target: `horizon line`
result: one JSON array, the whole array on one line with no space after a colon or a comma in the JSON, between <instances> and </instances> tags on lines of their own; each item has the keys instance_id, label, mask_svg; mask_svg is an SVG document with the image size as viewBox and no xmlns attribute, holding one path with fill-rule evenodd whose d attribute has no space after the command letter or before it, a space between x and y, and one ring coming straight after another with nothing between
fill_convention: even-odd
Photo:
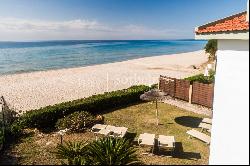
<instances>
[{"instance_id":1,"label":"horizon line","mask_svg":"<svg viewBox=\"0 0 250 166\"><path fill-rule=\"evenodd\" d=\"M66 40L62 39L58 39L44 40L0 40L0 42L51 42L55 41L53 42L60 41L164 41L173 40L177 41L180 40L178 41L189 40L195 40L197 39L191 38L184 38L182 39L64 39ZM198 41L205 41L207 40L196 40Z\"/></svg>"}]
</instances>

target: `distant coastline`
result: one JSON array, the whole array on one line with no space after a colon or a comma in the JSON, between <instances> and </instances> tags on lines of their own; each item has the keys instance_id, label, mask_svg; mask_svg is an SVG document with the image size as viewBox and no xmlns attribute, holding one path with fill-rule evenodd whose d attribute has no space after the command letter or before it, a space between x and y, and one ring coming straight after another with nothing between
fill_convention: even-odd
<instances>
[{"instance_id":1,"label":"distant coastline","mask_svg":"<svg viewBox=\"0 0 250 166\"><path fill-rule=\"evenodd\" d=\"M203 49L206 41L196 41L192 39L182 39L178 40L80 40L50 41L28 42L0 42L0 76L5 75L21 73L26 73L38 71L42 71L62 69L81 67L118 62L146 57L165 55L189 52L195 51Z\"/></svg>"}]
</instances>

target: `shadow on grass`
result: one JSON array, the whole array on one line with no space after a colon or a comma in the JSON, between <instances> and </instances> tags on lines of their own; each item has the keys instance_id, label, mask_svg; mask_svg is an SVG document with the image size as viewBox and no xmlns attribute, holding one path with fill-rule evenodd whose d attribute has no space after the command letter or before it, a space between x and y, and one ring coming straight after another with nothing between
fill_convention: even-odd
<instances>
[{"instance_id":1,"label":"shadow on grass","mask_svg":"<svg viewBox=\"0 0 250 166\"><path fill-rule=\"evenodd\" d=\"M134 146L134 145L137 146L138 144L136 137L136 133L128 132L127 132L124 137L125 139L129 140L130 143Z\"/></svg>"},{"instance_id":2,"label":"shadow on grass","mask_svg":"<svg viewBox=\"0 0 250 166\"><path fill-rule=\"evenodd\" d=\"M170 152L172 151L168 151L163 148L157 148L159 147L155 146L155 154L161 156L173 156L171 157L181 159L194 160L201 159L201 157L200 153L192 152L185 152L183 151L183 147L181 142L176 142L175 145L175 149L173 153Z\"/></svg>"},{"instance_id":3,"label":"shadow on grass","mask_svg":"<svg viewBox=\"0 0 250 166\"><path fill-rule=\"evenodd\" d=\"M0 165L17 165L18 163L18 157L17 157L12 154L7 153L9 152L5 152L2 154L1 152L0 157Z\"/></svg>"},{"instance_id":4,"label":"shadow on grass","mask_svg":"<svg viewBox=\"0 0 250 166\"><path fill-rule=\"evenodd\" d=\"M184 126L193 128L197 128L200 123L202 120L202 118L195 117L189 116L183 116L175 118L175 121L176 123L181 125Z\"/></svg>"},{"instance_id":5,"label":"shadow on grass","mask_svg":"<svg viewBox=\"0 0 250 166\"><path fill-rule=\"evenodd\" d=\"M116 111L120 109L123 109L128 107L135 106L145 103L150 102L148 101L137 101L139 102L132 103L125 105L121 106L106 110L104 110L100 112L101 111L92 112L94 115L101 114L103 115L109 113Z\"/></svg>"},{"instance_id":6,"label":"shadow on grass","mask_svg":"<svg viewBox=\"0 0 250 166\"><path fill-rule=\"evenodd\" d=\"M28 133L24 133L17 138L9 137L7 139L8 143L7 141L2 151L0 151L0 165L17 165L19 160L21 160L21 157L19 155L12 151L12 150L15 145L20 143L24 141L24 139L31 138L34 134L34 132L30 132Z\"/></svg>"},{"instance_id":7,"label":"shadow on grass","mask_svg":"<svg viewBox=\"0 0 250 166\"><path fill-rule=\"evenodd\" d=\"M181 142L176 142L175 145L175 150L174 155L175 153L174 157L176 158L183 159L194 160L201 159L201 157L200 153L192 152L185 152L183 151L183 147Z\"/></svg>"}]
</instances>

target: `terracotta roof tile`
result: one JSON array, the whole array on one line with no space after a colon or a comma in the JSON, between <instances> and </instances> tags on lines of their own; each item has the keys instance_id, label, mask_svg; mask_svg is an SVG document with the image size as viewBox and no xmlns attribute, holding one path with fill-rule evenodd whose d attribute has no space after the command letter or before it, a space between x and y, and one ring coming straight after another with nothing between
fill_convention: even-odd
<instances>
[{"instance_id":1,"label":"terracotta roof tile","mask_svg":"<svg viewBox=\"0 0 250 166\"><path fill-rule=\"evenodd\" d=\"M232 16L213 22L207 24L199 27L198 28L195 32L198 34L206 33L223 32L232 31L236 31L249 30L249 22L246 21L246 12L241 12L243 13L236 14Z\"/></svg>"}]
</instances>

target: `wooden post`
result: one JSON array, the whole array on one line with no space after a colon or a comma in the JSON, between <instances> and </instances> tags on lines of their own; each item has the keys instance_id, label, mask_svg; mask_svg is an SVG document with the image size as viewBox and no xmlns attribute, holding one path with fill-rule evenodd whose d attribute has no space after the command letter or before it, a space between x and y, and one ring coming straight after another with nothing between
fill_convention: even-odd
<instances>
[{"instance_id":1,"label":"wooden post","mask_svg":"<svg viewBox=\"0 0 250 166\"><path fill-rule=\"evenodd\" d=\"M62 145L63 141L63 137L60 133L60 142Z\"/></svg>"},{"instance_id":2,"label":"wooden post","mask_svg":"<svg viewBox=\"0 0 250 166\"><path fill-rule=\"evenodd\" d=\"M192 101L192 88L193 90L192 85L190 85L189 92L189 102L191 105Z\"/></svg>"},{"instance_id":3,"label":"wooden post","mask_svg":"<svg viewBox=\"0 0 250 166\"><path fill-rule=\"evenodd\" d=\"M157 89L160 90L160 86L161 76L160 76L158 81L158 85Z\"/></svg>"},{"instance_id":4,"label":"wooden post","mask_svg":"<svg viewBox=\"0 0 250 166\"><path fill-rule=\"evenodd\" d=\"M159 125L158 112L158 104L156 99L156 115L157 121L157 125Z\"/></svg>"}]
</instances>

